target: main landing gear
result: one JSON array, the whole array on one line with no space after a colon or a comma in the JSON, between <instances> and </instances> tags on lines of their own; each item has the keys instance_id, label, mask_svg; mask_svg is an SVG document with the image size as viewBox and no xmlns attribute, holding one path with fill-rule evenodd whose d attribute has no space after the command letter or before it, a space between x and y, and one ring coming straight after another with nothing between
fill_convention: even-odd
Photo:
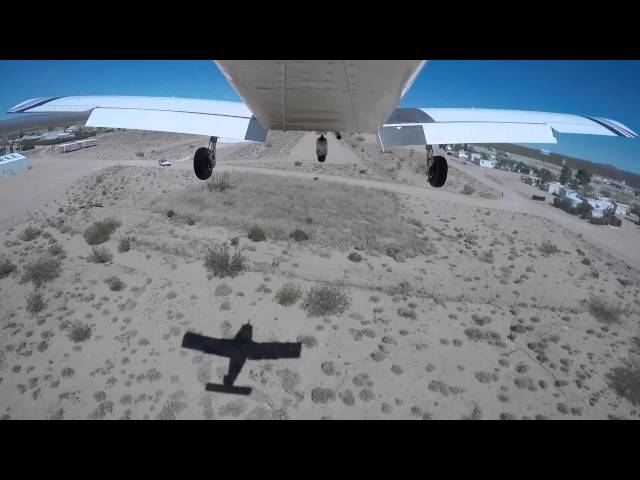
<instances>
[{"instance_id":1,"label":"main landing gear","mask_svg":"<svg viewBox=\"0 0 640 480\"><path fill-rule=\"evenodd\" d=\"M193 163L195 175L201 180L207 180L211 175L216 163L216 151L217 137L211 136L208 147L201 147L196 150Z\"/></svg>"},{"instance_id":2,"label":"main landing gear","mask_svg":"<svg viewBox=\"0 0 640 480\"><path fill-rule=\"evenodd\" d=\"M328 140L322 135L316 140L316 151L317 157L319 162L324 162L326 159L328 151Z\"/></svg>"},{"instance_id":3,"label":"main landing gear","mask_svg":"<svg viewBox=\"0 0 640 480\"><path fill-rule=\"evenodd\" d=\"M427 171L426 175L431 186L439 188L445 184L447 178L448 166L446 159L441 156L433 156L433 147L430 145L426 145L427 157Z\"/></svg>"}]
</instances>

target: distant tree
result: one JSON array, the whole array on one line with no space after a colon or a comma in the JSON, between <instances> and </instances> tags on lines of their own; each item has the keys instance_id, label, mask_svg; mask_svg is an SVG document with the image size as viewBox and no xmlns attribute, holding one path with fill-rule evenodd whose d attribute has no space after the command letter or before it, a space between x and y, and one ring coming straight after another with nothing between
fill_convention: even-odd
<instances>
[{"instance_id":1,"label":"distant tree","mask_svg":"<svg viewBox=\"0 0 640 480\"><path fill-rule=\"evenodd\" d=\"M553 180L553 176L552 172L545 168L538 170L538 175L540 178L542 183L547 183L552 181Z\"/></svg>"},{"instance_id":2,"label":"distant tree","mask_svg":"<svg viewBox=\"0 0 640 480\"><path fill-rule=\"evenodd\" d=\"M576 179L582 187L584 187L590 183L592 178L592 177L591 173L584 169L580 169L576 172L575 177Z\"/></svg>"},{"instance_id":3,"label":"distant tree","mask_svg":"<svg viewBox=\"0 0 640 480\"><path fill-rule=\"evenodd\" d=\"M601 188L600 190L600 194L605 197L610 197L612 196L612 192L609 190L605 188Z\"/></svg>"},{"instance_id":4,"label":"distant tree","mask_svg":"<svg viewBox=\"0 0 640 480\"><path fill-rule=\"evenodd\" d=\"M577 214L581 216L583 218L589 218L591 217L592 207L587 200L583 200L577 207Z\"/></svg>"},{"instance_id":5,"label":"distant tree","mask_svg":"<svg viewBox=\"0 0 640 480\"><path fill-rule=\"evenodd\" d=\"M586 184L588 185L584 185L582 189L583 193L584 196L588 197L592 195L594 193L595 189L592 184Z\"/></svg>"},{"instance_id":6,"label":"distant tree","mask_svg":"<svg viewBox=\"0 0 640 480\"><path fill-rule=\"evenodd\" d=\"M569 180L571 179L572 173L571 169L565 164L562 168L562 169L559 180L562 185L566 185Z\"/></svg>"},{"instance_id":7,"label":"distant tree","mask_svg":"<svg viewBox=\"0 0 640 480\"><path fill-rule=\"evenodd\" d=\"M638 219L635 223L640 224L640 204L634 203L632 206L630 213L635 215L639 218Z\"/></svg>"},{"instance_id":8,"label":"distant tree","mask_svg":"<svg viewBox=\"0 0 640 480\"><path fill-rule=\"evenodd\" d=\"M574 177L568 180L567 185L570 189L574 190L578 190L580 188L580 184L578 180Z\"/></svg>"}]
</instances>

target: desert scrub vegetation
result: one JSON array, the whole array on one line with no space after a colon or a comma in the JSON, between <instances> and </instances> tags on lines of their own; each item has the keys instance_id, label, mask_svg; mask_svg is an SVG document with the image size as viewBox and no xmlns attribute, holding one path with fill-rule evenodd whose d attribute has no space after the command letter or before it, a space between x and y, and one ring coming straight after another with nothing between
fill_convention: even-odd
<instances>
[{"instance_id":1,"label":"desert scrub vegetation","mask_svg":"<svg viewBox=\"0 0 640 480\"><path fill-rule=\"evenodd\" d=\"M85 258L88 262L104 264L110 262L113 258L113 254L105 247L92 247L91 253Z\"/></svg>"},{"instance_id":2,"label":"desert scrub vegetation","mask_svg":"<svg viewBox=\"0 0 640 480\"><path fill-rule=\"evenodd\" d=\"M45 306L44 298L42 294L36 291L35 291L28 295L26 303L26 310L30 313L37 313L43 310Z\"/></svg>"},{"instance_id":3,"label":"desert scrub vegetation","mask_svg":"<svg viewBox=\"0 0 640 480\"><path fill-rule=\"evenodd\" d=\"M255 226L251 226L248 232L248 238L254 242L260 242L266 240L266 235L264 231L264 230L259 227L254 225Z\"/></svg>"},{"instance_id":4,"label":"desert scrub vegetation","mask_svg":"<svg viewBox=\"0 0 640 480\"><path fill-rule=\"evenodd\" d=\"M121 225L120 221L114 218L109 218L95 222L84 231L83 235L88 245L97 245L108 241L117 228Z\"/></svg>"},{"instance_id":5,"label":"desert scrub vegetation","mask_svg":"<svg viewBox=\"0 0 640 480\"><path fill-rule=\"evenodd\" d=\"M118 251L120 253L125 253L129 251L130 251L131 245L131 240L128 238L123 238L119 240Z\"/></svg>"},{"instance_id":6,"label":"desert scrub vegetation","mask_svg":"<svg viewBox=\"0 0 640 480\"><path fill-rule=\"evenodd\" d=\"M20 283L33 282L36 288L40 287L43 284L56 278L60 275L61 267L61 261L56 257L41 257L28 263L23 268L23 272Z\"/></svg>"},{"instance_id":7,"label":"desert scrub vegetation","mask_svg":"<svg viewBox=\"0 0 640 480\"><path fill-rule=\"evenodd\" d=\"M4 278L8 276L17 269L16 265L13 264L9 259L5 258L1 258L0 261L0 279Z\"/></svg>"},{"instance_id":8,"label":"desert scrub vegetation","mask_svg":"<svg viewBox=\"0 0 640 480\"><path fill-rule=\"evenodd\" d=\"M125 283L116 276L113 276L106 279L105 278L105 283L109 286L110 290L116 292L121 291L126 287Z\"/></svg>"},{"instance_id":9,"label":"desert scrub vegetation","mask_svg":"<svg viewBox=\"0 0 640 480\"><path fill-rule=\"evenodd\" d=\"M291 282L287 282L277 291L275 297L275 301L279 304L283 306L290 306L296 303L301 296L302 292L298 286Z\"/></svg>"},{"instance_id":10,"label":"desert scrub vegetation","mask_svg":"<svg viewBox=\"0 0 640 480\"><path fill-rule=\"evenodd\" d=\"M92 332L92 328L88 325L87 325L77 320L70 325L67 333L67 337L74 343L80 343L85 341L91 338Z\"/></svg>"},{"instance_id":11,"label":"desert scrub vegetation","mask_svg":"<svg viewBox=\"0 0 640 480\"><path fill-rule=\"evenodd\" d=\"M474 192L475 194L475 189L469 184L465 184L461 192L462 193L466 195L472 195Z\"/></svg>"},{"instance_id":12,"label":"desert scrub vegetation","mask_svg":"<svg viewBox=\"0 0 640 480\"><path fill-rule=\"evenodd\" d=\"M621 305L612 303L601 297L594 296L585 301L591 315L599 321L603 323L620 323L620 318L625 312Z\"/></svg>"},{"instance_id":13,"label":"desert scrub vegetation","mask_svg":"<svg viewBox=\"0 0 640 480\"><path fill-rule=\"evenodd\" d=\"M314 317L334 315L345 312L350 306L351 300L347 292L343 286L339 285L318 285L311 288L306 296L302 307L307 313L308 317Z\"/></svg>"},{"instance_id":14,"label":"desert scrub vegetation","mask_svg":"<svg viewBox=\"0 0 640 480\"><path fill-rule=\"evenodd\" d=\"M406 258L436 253L434 243L424 238L420 231L405 221L401 211L401 202L397 196L389 192L333 182L318 183L310 179L288 178L265 174L244 172L233 174L234 188L221 193L216 191L211 192L201 183L185 189L158 196L154 201L153 211L163 214L171 207L179 217L193 215L201 225L213 225L226 227L232 230L247 232L249 228L258 224L266 232L269 239L287 240L289 233L303 225L305 233L309 234L312 243L348 251L355 245L360 246L366 251L384 252L387 245L392 244L399 246Z\"/></svg>"},{"instance_id":15,"label":"desert scrub vegetation","mask_svg":"<svg viewBox=\"0 0 640 480\"><path fill-rule=\"evenodd\" d=\"M292 238L294 241L299 242L308 240L310 237L307 233L300 229L297 229L290 233L289 238Z\"/></svg>"},{"instance_id":16,"label":"desert scrub vegetation","mask_svg":"<svg viewBox=\"0 0 640 480\"><path fill-rule=\"evenodd\" d=\"M229 189L233 188L230 178L229 173L225 172L221 174L215 174L211 177L207 183L207 187L210 192L224 192Z\"/></svg>"},{"instance_id":17,"label":"desert scrub vegetation","mask_svg":"<svg viewBox=\"0 0 640 480\"><path fill-rule=\"evenodd\" d=\"M556 245L547 240L545 240L539 247L539 251L543 254L547 256L558 253L560 251Z\"/></svg>"},{"instance_id":18,"label":"desert scrub vegetation","mask_svg":"<svg viewBox=\"0 0 640 480\"><path fill-rule=\"evenodd\" d=\"M230 255L227 248L223 247L216 247L209 249L205 257L204 266L209 271L216 277L220 278L227 277L234 277L244 270L244 266L242 257L239 252L234 253L233 256Z\"/></svg>"},{"instance_id":19,"label":"desert scrub vegetation","mask_svg":"<svg viewBox=\"0 0 640 480\"><path fill-rule=\"evenodd\" d=\"M362 256L359 254L355 252L351 252L348 256L347 259L353 262L358 263L362 260Z\"/></svg>"},{"instance_id":20,"label":"desert scrub vegetation","mask_svg":"<svg viewBox=\"0 0 640 480\"><path fill-rule=\"evenodd\" d=\"M609 385L617 395L626 399L631 402L634 406L640 404L640 362L636 357L629 360L623 359L621 365L613 368L607 375L607 380Z\"/></svg>"},{"instance_id":21,"label":"desert scrub vegetation","mask_svg":"<svg viewBox=\"0 0 640 480\"><path fill-rule=\"evenodd\" d=\"M30 225L30 226L26 227L18 236L21 240L26 241L30 241L35 239L41 235L42 231L42 230L36 227Z\"/></svg>"}]
</instances>

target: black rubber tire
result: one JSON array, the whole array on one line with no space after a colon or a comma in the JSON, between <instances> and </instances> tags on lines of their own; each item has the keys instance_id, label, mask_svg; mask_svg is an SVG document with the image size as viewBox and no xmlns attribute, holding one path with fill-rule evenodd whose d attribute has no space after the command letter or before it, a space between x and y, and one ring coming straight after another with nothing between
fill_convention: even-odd
<instances>
[{"instance_id":1,"label":"black rubber tire","mask_svg":"<svg viewBox=\"0 0 640 480\"><path fill-rule=\"evenodd\" d=\"M196 150L194 157L193 163L194 171L197 177L201 180L207 180L211 176L212 172L209 167L209 149L206 147L201 147Z\"/></svg>"},{"instance_id":2,"label":"black rubber tire","mask_svg":"<svg viewBox=\"0 0 640 480\"><path fill-rule=\"evenodd\" d=\"M326 155L318 155L318 161L322 163L323 161L324 163L326 159Z\"/></svg>"},{"instance_id":3,"label":"black rubber tire","mask_svg":"<svg viewBox=\"0 0 640 480\"><path fill-rule=\"evenodd\" d=\"M431 186L438 188L443 186L446 182L448 171L448 166L447 162L445 158L441 156L434 156L433 159L433 164L428 175L428 180Z\"/></svg>"}]
</instances>

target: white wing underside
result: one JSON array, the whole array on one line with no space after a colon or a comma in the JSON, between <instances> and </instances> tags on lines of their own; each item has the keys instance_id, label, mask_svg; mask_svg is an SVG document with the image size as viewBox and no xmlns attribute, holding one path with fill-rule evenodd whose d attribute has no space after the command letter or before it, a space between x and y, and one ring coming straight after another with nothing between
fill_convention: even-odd
<instances>
[{"instance_id":1,"label":"white wing underside","mask_svg":"<svg viewBox=\"0 0 640 480\"><path fill-rule=\"evenodd\" d=\"M47 115L87 117L86 125L98 127L140 129L223 137L242 140L264 141L268 130L331 131L377 133L383 147L408 145L476 143L556 143L555 132L615 136L634 138L637 134L620 123L606 118L553 113L507 110L427 108L395 108L399 101L412 84L426 62L413 60L308 60L230 61L216 62L231 84L246 103L171 97L77 96L32 99L15 106L7 113L39 113L42 120L8 122L0 120L0 133L7 133L13 127L47 121Z\"/></svg>"}]
</instances>

